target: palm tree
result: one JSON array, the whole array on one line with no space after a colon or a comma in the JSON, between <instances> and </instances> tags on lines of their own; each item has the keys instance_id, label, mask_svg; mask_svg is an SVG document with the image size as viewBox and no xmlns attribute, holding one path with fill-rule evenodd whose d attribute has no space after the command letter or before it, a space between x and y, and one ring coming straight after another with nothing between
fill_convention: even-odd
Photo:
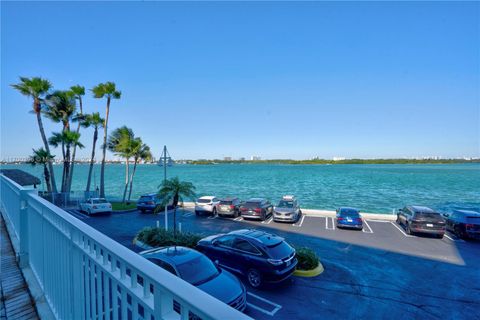
<instances>
[{"instance_id":1,"label":"palm tree","mask_svg":"<svg viewBox=\"0 0 480 320\"><path fill-rule=\"evenodd\" d=\"M47 167L47 165L50 161L54 159L54 156L49 153L43 148L36 149L38 150L33 149L33 156L32 154L27 162L33 165L34 166L38 164L39 164L43 165L44 171L44 177L47 190L50 194L52 192L52 188L51 188L49 171Z\"/></svg>"},{"instance_id":2,"label":"palm tree","mask_svg":"<svg viewBox=\"0 0 480 320\"><path fill-rule=\"evenodd\" d=\"M91 179L93 169L95 154L96 142L98 138L98 128L103 127L105 121L98 112L86 115L80 123L85 128L89 127L93 127L94 131L92 149L88 176L86 190L87 192L90 191Z\"/></svg>"},{"instance_id":3,"label":"palm tree","mask_svg":"<svg viewBox=\"0 0 480 320\"><path fill-rule=\"evenodd\" d=\"M77 146L82 149L84 146L79 140L80 134L73 131L66 130L59 133L52 133L52 137L49 138L49 142L51 146L57 147L61 144L63 146L62 151L64 162L64 169L65 173L64 177L69 177L69 167L68 165L70 161L70 151L73 146ZM68 192L66 189L66 178L62 182L62 192Z\"/></svg>"},{"instance_id":4,"label":"palm tree","mask_svg":"<svg viewBox=\"0 0 480 320\"><path fill-rule=\"evenodd\" d=\"M131 176L130 181L129 193L127 202L130 202L132 192L134 176L135 176L136 168L139 160L147 161L151 159L152 155L150 151L150 147L148 145L144 144L140 138L135 138L132 142L132 155L134 159L134 164Z\"/></svg>"},{"instance_id":5,"label":"palm tree","mask_svg":"<svg viewBox=\"0 0 480 320\"><path fill-rule=\"evenodd\" d=\"M178 179L178 177L173 177L175 178L165 180L159 187L158 195L163 198L163 203L162 205L166 206L170 200L173 200L174 216L174 237L176 234L176 210L179 200L183 200L183 198L195 198L195 188L193 184L189 182L183 182ZM157 209L154 211L157 212Z\"/></svg>"},{"instance_id":6,"label":"palm tree","mask_svg":"<svg viewBox=\"0 0 480 320\"><path fill-rule=\"evenodd\" d=\"M70 132L70 123L72 120L76 110L76 101L72 91L55 91L54 93L47 95L45 100L47 107L43 112L50 120L58 123L62 123L62 133ZM61 188L61 192L69 192L69 187L71 156L70 146L76 147L72 143L67 149L65 143L67 140L59 140L59 144L61 144L63 159L63 171ZM79 136L81 135L77 132L75 132Z\"/></svg>"},{"instance_id":7,"label":"palm tree","mask_svg":"<svg viewBox=\"0 0 480 320\"><path fill-rule=\"evenodd\" d=\"M129 182L129 161L133 154L132 150L133 146L134 136L133 130L125 126L123 126L114 130L108 139L107 146L110 151L123 158L125 158L126 162L125 183L123 196L122 201L124 204L126 201L126 195Z\"/></svg>"},{"instance_id":8,"label":"palm tree","mask_svg":"<svg viewBox=\"0 0 480 320\"><path fill-rule=\"evenodd\" d=\"M39 77L34 77L30 78L24 77L20 77L20 83L10 85L17 90L23 95L33 98L33 112L36 116L39 129L44 146L45 151L50 154L49 144L47 139L45 133L41 116L42 105L43 103L44 97L49 91L52 87L51 83L47 80ZM49 176L51 181L52 191L57 193L57 190L52 162L52 159L49 159L48 164L48 168L50 172Z\"/></svg>"},{"instance_id":9,"label":"palm tree","mask_svg":"<svg viewBox=\"0 0 480 320\"><path fill-rule=\"evenodd\" d=\"M82 98L85 94L85 87L79 85L75 85L75 86L70 87L70 91L71 91L75 99L78 100L80 112L78 114L76 118L80 120L83 116L83 103ZM71 191L71 186L73 178L73 174L76 156L76 146L73 147L71 161L72 159L69 178L67 182L67 189ZM80 131L81 121L78 121L78 123L76 131L78 134Z\"/></svg>"},{"instance_id":10,"label":"palm tree","mask_svg":"<svg viewBox=\"0 0 480 320\"><path fill-rule=\"evenodd\" d=\"M107 133L109 113L111 99L120 99L121 95L121 91L117 91L116 88L115 83L111 82L107 82L105 83L101 83L91 89L95 98L107 98L106 107L106 112L104 126L104 136L102 148L102 158L100 178L100 197L105 197L105 182L104 177L105 163L107 144Z\"/></svg>"}]
</instances>

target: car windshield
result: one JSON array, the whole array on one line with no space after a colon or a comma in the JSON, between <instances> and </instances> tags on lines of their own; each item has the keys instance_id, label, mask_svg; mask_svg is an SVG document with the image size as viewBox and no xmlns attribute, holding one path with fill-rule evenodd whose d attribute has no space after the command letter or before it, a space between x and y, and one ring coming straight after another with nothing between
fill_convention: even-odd
<instances>
[{"instance_id":1,"label":"car windshield","mask_svg":"<svg viewBox=\"0 0 480 320\"><path fill-rule=\"evenodd\" d=\"M245 208L256 208L260 206L260 202L251 202L247 201L244 205Z\"/></svg>"},{"instance_id":2,"label":"car windshield","mask_svg":"<svg viewBox=\"0 0 480 320\"><path fill-rule=\"evenodd\" d=\"M480 224L480 216L467 216L466 218L466 222L470 224Z\"/></svg>"},{"instance_id":3,"label":"car windshield","mask_svg":"<svg viewBox=\"0 0 480 320\"><path fill-rule=\"evenodd\" d=\"M232 201L222 200L220 202L221 205L231 205L232 203Z\"/></svg>"},{"instance_id":4,"label":"car windshield","mask_svg":"<svg viewBox=\"0 0 480 320\"><path fill-rule=\"evenodd\" d=\"M282 200L278 203L277 207L280 208L293 208L293 201L290 201Z\"/></svg>"},{"instance_id":5,"label":"car windshield","mask_svg":"<svg viewBox=\"0 0 480 320\"><path fill-rule=\"evenodd\" d=\"M104 199L93 199L93 201L91 201L95 204L106 203L108 202Z\"/></svg>"},{"instance_id":6,"label":"car windshield","mask_svg":"<svg viewBox=\"0 0 480 320\"><path fill-rule=\"evenodd\" d=\"M209 203L212 201L209 199L198 199L197 202L200 203Z\"/></svg>"},{"instance_id":7,"label":"car windshield","mask_svg":"<svg viewBox=\"0 0 480 320\"><path fill-rule=\"evenodd\" d=\"M289 256L293 251L293 248L284 241L280 241L280 242L268 247L268 251L272 258L275 259L282 259Z\"/></svg>"},{"instance_id":8,"label":"car windshield","mask_svg":"<svg viewBox=\"0 0 480 320\"><path fill-rule=\"evenodd\" d=\"M211 260L205 256L201 255L180 265L176 265L182 279L194 285L199 285L210 280L214 278L219 274L219 270Z\"/></svg>"}]
</instances>

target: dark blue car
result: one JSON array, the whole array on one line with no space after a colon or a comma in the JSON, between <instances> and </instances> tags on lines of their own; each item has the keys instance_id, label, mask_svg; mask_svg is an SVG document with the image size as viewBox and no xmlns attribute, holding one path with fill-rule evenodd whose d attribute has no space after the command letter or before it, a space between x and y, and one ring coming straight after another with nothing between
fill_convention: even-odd
<instances>
[{"instance_id":1,"label":"dark blue car","mask_svg":"<svg viewBox=\"0 0 480 320\"><path fill-rule=\"evenodd\" d=\"M141 252L140 255L159 266L202 290L221 301L226 303L237 310L242 311L246 308L246 290L244 285L234 275L227 271L220 268L207 257L198 251L189 248L178 246L157 248ZM177 309L174 304L174 309Z\"/></svg>"},{"instance_id":2,"label":"dark blue car","mask_svg":"<svg viewBox=\"0 0 480 320\"><path fill-rule=\"evenodd\" d=\"M450 215L446 215L446 229L452 232L460 238L480 239L480 213L475 211L467 210L454 210Z\"/></svg>"},{"instance_id":3,"label":"dark blue car","mask_svg":"<svg viewBox=\"0 0 480 320\"><path fill-rule=\"evenodd\" d=\"M358 210L353 208L346 207L342 207L337 210L336 219L336 224L338 228L348 228L362 230L363 228L363 221Z\"/></svg>"},{"instance_id":4,"label":"dark blue car","mask_svg":"<svg viewBox=\"0 0 480 320\"><path fill-rule=\"evenodd\" d=\"M290 277L295 270L297 264L297 260L295 250L285 242L283 238L262 231L242 229L225 234L221 234L205 238L199 241L197 245L197 249L205 254L214 261L218 261L219 265L244 276L252 287L259 287L265 282L280 282Z\"/></svg>"},{"instance_id":5,"label":"dark blue car","mask_svg":"<svg viewBox=\"0 0 480 320\"><path fill-rule=\"evenodd\" d=\"M159 194L153 193L149 194L146 194L141 196L137 202L137 210L141 211L142 213L146 211L151 211L153 212L157 207L161 210L163 210L164 209L163 200L162 198L157 195ZM171 209L173 208L172 201L170 201L167 206L167 209Z\"/></svg>"}]
</instances>

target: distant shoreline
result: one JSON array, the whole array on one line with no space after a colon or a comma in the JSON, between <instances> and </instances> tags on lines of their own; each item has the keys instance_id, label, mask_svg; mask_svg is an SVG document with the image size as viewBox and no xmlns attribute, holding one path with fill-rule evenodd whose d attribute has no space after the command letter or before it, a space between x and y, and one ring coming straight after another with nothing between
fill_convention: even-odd
<instances>
[{"instance_id":1,"label":"distant shoreline","mask_svg":"<svg viewBox=\"0 0 480 320\"><path fill-rule=\"evenodd\" d=\"M431 159L359 159L333 160L320 159L316 160L298 160L278 159L276 160L243 160L245 161L237 160L186 160L182 163L186 164L199 165L233 164L280 164L303 165L307 164L316 165L320 164L323 165L356 164L459 164L480 163L480 159L464 160L466 159L437 159L439 160Z\"/></svg>"},{"instance_id":2,"label":"distant shoreline","mask_svg":"<svg viewBox=\"0 0 480 320\"><path fill-rule=\"evenodd\" d=\"M177 164L198 165L236 164L267 164L265 165L274 164L303 165L330 165L353 164L480 164L480 158L470 159L471 160L463 159L356 159L334 160L321 159L309 160L276 159L268 160L222 160L218 159L208 160L179 160L173 162ZM1 161L0 165L19 165L28 164L27 162L19 161ZM124 161L107 161L106 164L124 164ZM75 162L79 165L89 165L89 162ZM156 165L156 162L150 162L145 164ZM100 163L95 163L96 165L100 165ZM62 163L55 163L60 165Z\"/></svg>"}]
</instances>

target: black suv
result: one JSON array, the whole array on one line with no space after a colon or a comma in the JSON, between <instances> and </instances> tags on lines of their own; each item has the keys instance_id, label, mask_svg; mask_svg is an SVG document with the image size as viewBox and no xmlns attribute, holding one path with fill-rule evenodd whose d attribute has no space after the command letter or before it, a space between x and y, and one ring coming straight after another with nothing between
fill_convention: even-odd
<instances>
[{"instance_id":1,"label":"black suv","mask_svg":"<svg viewBox=\"0 0 480 320\"><path fill-rule=\"evenodd\" d=\"M249 284L253 287L259 287L265 282L279 282L284 280L291 276L295 269L297 262L296 254L294 249L280 237L262 231L242 229L225 234L216 235L204 238L199 241L196 248L221 266L242 275L246 276Z\"/></svg>"},{"instance_id":2,"label":"black suv","mask_svg":"<svg viewBox=\"0 0 480 320\"><path fill-rule=\"evenodd\" d=\"M419 206L407 206L397 212L397 223L404 226L405 230L408 235L416 233L421 233L434 235L439 238L443 238L445 231L445 219L437 212L427 207Z\"/></svg>"},{"instance_id":3,"label":"black suv","mask_svg":"<svg viewBox=\"0 0 480 320\"><path fill-rule=\"evenodd\" d=\"M268 200L261 198L252 198L241 205L240 209L242 217L246 218L257 219L264 221L268 217L273 214L273 206Z\"/></svg>"},{"instance_id":4,"label":"black suv","mask_svg":"<svg viewBox=\"0 0 480 320\"><path fill-rule=\"evenodd\" d=\"M454 210L452 214L446 216L446 229L452 232L460 238L469 238L480 239L480 213L474 211L466 210Z\"/></svg>"},{"instance_id":5,"label":"black suv","mask_svg":"<svg viewBox=\"0 0 480 320\"><path fill-rule=\"evenodd\" d=\"M238 217L240 214L240 207L242 203L238 198L224 198L219 200L219 202L216 207L216 211L219 216L225 216Z\"/></svg>"}]
</instances>

